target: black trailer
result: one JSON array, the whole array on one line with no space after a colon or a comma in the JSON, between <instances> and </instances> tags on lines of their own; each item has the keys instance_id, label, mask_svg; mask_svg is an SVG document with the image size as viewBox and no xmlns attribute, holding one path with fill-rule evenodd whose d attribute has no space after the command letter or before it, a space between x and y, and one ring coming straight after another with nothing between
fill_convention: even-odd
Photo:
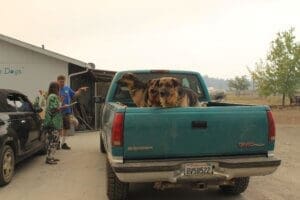
<instances>
[{"instance_id":1,"label":"black trailer","mask_svg":"<svg viewBox=\"0 0 300 200\"><path fill-rule=\"evenodd\" d=\"M69 66L69 79L71 88L75 91L83 86L87 86L89 89L81 95L73 100L79 102L73 108L74 114L79 122L79 126L75 129L80 131L87 130L96 130L99 128L99 124L101 104L95 103L95 97L101 97L105 98L107 91L114 76L116 72L112 71L93 69L84 69L79 67L77 68L73 66Z\"/></svg>"}]
</instances>

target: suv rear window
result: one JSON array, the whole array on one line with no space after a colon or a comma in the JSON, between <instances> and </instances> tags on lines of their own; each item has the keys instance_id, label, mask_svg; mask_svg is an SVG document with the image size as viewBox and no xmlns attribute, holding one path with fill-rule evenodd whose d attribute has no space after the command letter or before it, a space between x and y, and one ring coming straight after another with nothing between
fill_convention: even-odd
<instances>
[{"instance_id":1,"label":"suv rear window","mask_svg":"<svg viewBox=\"0 0 300 200\"><path fill-rule=\"evenodd\" d=\"M24 95L12 93L0 92L0 112L32 112L33 110L31 103L28 100Z\"/></svg>"},{"instance_id":2,"label":"suv rear window","mask_svg":"<svg viewBox=\"0 0 300 200\"><path fill-rule=\"evenodd\" d=\"M25 97L18 94L12 94L7 96L7 104L12 107L13 107L15 111L20 112L32 112L33 110L31 105L29 101Z\"/></svg>"},{"instance_id":3,"label":"suv rear window","mask_svg":"<svg viewBox=\"0 0 300 200\"><path fill-rule=\"evenodd\" d=\"M0 91L0 112L16 112L16 107L13 105L9 103L8 104L7 94L5 93L1 93Z\"/></svg>"}]
</instances>

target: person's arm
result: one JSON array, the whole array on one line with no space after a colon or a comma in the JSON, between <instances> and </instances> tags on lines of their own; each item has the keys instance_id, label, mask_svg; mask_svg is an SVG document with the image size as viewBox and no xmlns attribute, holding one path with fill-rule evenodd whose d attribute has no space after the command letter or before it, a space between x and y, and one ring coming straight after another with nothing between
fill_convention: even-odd
<instances>
[{"instance_id":1,"label":"person's arm","mask_svg":"<svg viewBox=\"0 0 300 200\"><path fill-rule=\"evenodd\" d=\"M48 104L48 109L52 114L60 111L61 110L66 108L67 107L66 105L60 106L59 98L57 96L51 95L48 98L49 103Z\"/></svg>"},{"instance_id":2,"label":"person's arm","mask_svg":"<svg viewBox=\"0 0 300 200\"><path fill-rule=\"evenodd\" d=\"M73 92L72 95L73 93L72 97L70 93L71 98L75 97L73 96L77 96L80 95L84 90L84 92L87 91L88 87L83 87L79 88L75 93L72 89L69 90Z\"/></svg>"}]
</instances>

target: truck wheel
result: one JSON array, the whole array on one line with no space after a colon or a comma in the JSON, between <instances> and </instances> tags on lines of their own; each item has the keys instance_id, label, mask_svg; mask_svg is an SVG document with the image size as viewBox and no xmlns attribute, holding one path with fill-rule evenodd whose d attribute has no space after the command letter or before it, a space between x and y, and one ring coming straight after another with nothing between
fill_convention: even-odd
<instances>
[{"instance_id":1,"label":"truck wheel","mask_svg":"<svg viewBox=\"0 0 300 200\"><path fill-rule=\"evenodd\" d=\"M7 185L12 179L14 174L15 160L14 152L12 148L8 145L5 145L0 151L0 186Z\"/></svg>"},{"instance_id":2,"label":"truck wheel","mask_svg":"<svg viewBox=\"0 0 300 200\"><path fill-rule=\"evenodd\" d=\"M107 161L106 160L106 165L107 183L107 195L109 199L110 200L126 200L128 193L129 187L129 183L125 183L120 181L116 175L111 167L109 162Z\"/></svg>"},{"instance_id":3,"label":"truck wheel","mask_svg":"<svg viewBox=\"0 0 300 200\"><path fill-rule=\"evenodd\" d=\"M249 183L249 177L239 177L241 178L236 178L232 179L233 183L233 185L220 185L220 188L222 192L233 195L237 195L244 192L247 188Z\"/></svg>"},{"instance_id":4,"label":"truck wheel","mask_svg":"<svg viewBox=\"0 0 300 200\"><path fill-rule=\"evenodd\" d=\"M100 149L101 153L104 153L105 155L106 151L103 140L101 134L100 137Z\"/></svg>"}]
</instances>

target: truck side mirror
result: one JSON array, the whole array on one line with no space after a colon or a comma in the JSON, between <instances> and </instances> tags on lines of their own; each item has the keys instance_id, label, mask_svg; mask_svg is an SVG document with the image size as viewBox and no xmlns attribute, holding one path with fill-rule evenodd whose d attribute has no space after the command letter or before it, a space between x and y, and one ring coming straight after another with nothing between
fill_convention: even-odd
<instances>
[{"instance_id":1,"label":"truck side mirror","mask_svg":"<svg viewBox=\"0 0 300 200\"><path fill-rule=\"evenodd\" d=\"M95 96L94 99L95 103L100 104L105 102L105 98L101 96Z\"/></svg>"}]
</instances>

